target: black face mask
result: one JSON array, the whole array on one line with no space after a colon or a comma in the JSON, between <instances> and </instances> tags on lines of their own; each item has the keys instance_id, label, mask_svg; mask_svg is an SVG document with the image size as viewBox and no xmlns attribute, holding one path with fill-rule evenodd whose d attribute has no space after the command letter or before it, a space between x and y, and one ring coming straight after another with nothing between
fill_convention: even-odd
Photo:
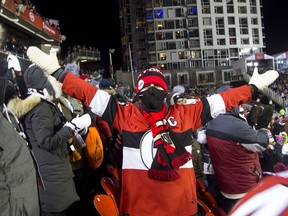
<instances>
[{"instance_id":1,"label":"black face mask","mask_svg":"<svg viewBox=\"0 0 288 216\"><path fill-rule=\"evenodd\" d=\"M159 90L154 87L151 87L145 91L140 93L139 96L139 100L140 98L144 106L144 109L149 112L156 112L160 111L163 105L165 97L166 97L167 93L161 90Z\"/></svg>"}]
</instances>

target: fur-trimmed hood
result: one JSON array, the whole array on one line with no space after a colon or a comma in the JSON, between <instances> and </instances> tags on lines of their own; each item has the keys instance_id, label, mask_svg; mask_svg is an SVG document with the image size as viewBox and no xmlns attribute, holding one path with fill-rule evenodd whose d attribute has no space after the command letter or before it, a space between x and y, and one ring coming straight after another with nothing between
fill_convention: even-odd
<instances>
[{"instance_id":1,"label":"fur-trimmed hood","mask_svg":"<svg viewBox=\"0 0 288 216\"><path fill-rule=\"evenodd\" d=\"M53 101L55 99L59 98L62 94L61 86L62 84L56 80L53 76L45 74L40 68L33 64L32 63L26 71L25 71L23 76L26 86L28 90L28 95L25 99L21 99L17 96L8 101L7 107L10 111L14 113L17 118L23 117L36 106L40 103L42 99L49 101Z\"/></svg>"},{"instance_id":2,"label":"fur-trimmed hood","mask_svg":"<svg viewBox=\"0 0 288 216\"><path fill-rule=\"evenodd\" d=\"M33 94L23 99L19 99L21 98L16 97L12 99L8 102L7 107L10 111L14 113L17 118L19 118L23 117L36 106L41 102L41 95L39 94Z\"/></svg>"}]
</instances>

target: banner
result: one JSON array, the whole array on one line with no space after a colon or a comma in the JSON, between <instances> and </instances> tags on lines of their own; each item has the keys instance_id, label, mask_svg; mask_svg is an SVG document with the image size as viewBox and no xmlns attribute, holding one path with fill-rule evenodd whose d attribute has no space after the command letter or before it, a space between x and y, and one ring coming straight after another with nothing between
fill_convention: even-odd
<instances>
[{"instance_id":1,"label":"banner","mask_svg":"<svg viewBox=\"0 0 288 216\"><path fill-rule=\"evenodd\" d=\"M43 31L53 37L59 41L61 41L61 39L60 32L49 24L48 22L43 20L40 16L34 13L33 10L31 10L28 4L25 4L25 8L24 6L23 11L22 10L17 13L16 8L16 3L18 6L22 3L19 3L14 0L4 0L6 1L2 1L4 7L8 10L15 14L19 15L20 17L21 18L25 20L39 29L39 32Z\"/></svg>"},{"instance_id":2,"label":"banner","mask_svg":"<svg viewBox=\"0 0 288 216\"><path fill-rule=\"evenodd\" d=\"M258 60L264 60L265 58L265 54L263 53L256 53L255 55L255 59Z\"/></svg>"},{"instance_id":3,"label":"banner","mask_svg":"<svg viewBox=\"0 0 288 216\"><path fill-rule=\"evenodd\" d=\"M25 11L22 13L20 13L20 17L27 21L38 28L41 31L43 31L48 34L52 36L58 40L61 40L60 36L59 31L52 27L47 21L43 21L41 17L36 14L31 10L27 7Z\"/></svg>"}]
</instances>

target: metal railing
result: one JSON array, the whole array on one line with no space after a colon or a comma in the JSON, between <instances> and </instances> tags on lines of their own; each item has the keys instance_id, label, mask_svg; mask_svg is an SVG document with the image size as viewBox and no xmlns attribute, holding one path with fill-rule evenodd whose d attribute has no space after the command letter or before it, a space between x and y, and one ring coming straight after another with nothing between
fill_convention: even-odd
<instances>
[{"instance_id":1,"label":"metal railing","mask_svg":"<svg viewBox=\"0 0 288 216\"><path fill-rule=\"evenodd\" d=\"M68 55L64 61L64 63L68 63L75 62L79 60L83 60L84 59L92 61L100 61L101 59L100 51L91 50L83 49L78 49L73 51L69 54Z\"/></svg>"}]
</instances>

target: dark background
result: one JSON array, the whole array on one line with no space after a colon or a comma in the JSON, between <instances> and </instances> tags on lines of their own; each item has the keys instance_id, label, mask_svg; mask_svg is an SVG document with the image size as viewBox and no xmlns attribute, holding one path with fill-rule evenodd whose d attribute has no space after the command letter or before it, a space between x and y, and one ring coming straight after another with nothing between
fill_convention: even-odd
<instances>
[{"instance_id":1,"label":"dark background","mask_svg":"<svg viewBox=\"0 0 288 216\"><path fill-rule=\"evenodd\" d=\"M30 0L31 3L36 6L36 11L38 11L40 15L47 18L59 20L61 30L61 34L66 36L66 40L60 44L63 52L67 51L68 46L72 47L75 45L84 45L87 47L91 46L97 48L101 51L101 55L104 65L109 66L109 49L116 49L112 57L114 69L119 69L122 65L122 57L120 31L118 1L116 0L95 1L87 0L74 1L56 0Z\"/></svg>"}]
</instances>

